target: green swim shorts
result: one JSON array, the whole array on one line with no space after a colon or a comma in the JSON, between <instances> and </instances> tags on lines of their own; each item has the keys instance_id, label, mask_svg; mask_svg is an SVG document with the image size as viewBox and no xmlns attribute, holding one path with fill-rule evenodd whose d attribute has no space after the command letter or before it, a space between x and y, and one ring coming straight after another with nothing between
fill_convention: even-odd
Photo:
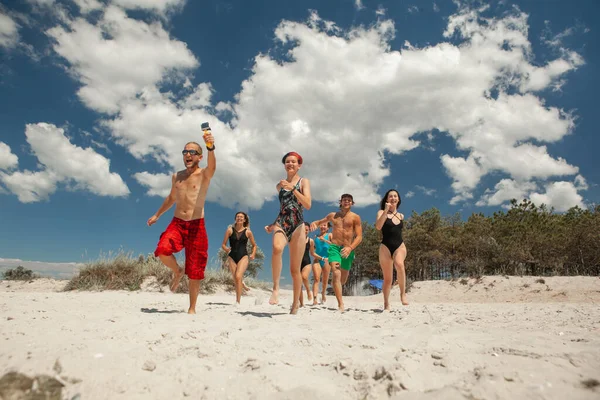
<instances>
[{"instance_id":1,"label":"green swim shorts","mask_svg":"<svg viewBox=\"0 0 600 400\"><path fill-rule=\"evenodd\" d=\"M345 270L349 271L353 262L355 255L354 251L352 251L347 258L343 258L341 254L342 247L332 243L329 247L328 252L328 260L330 264L335 262L339 263L341 268Z\"/></svg>"}]
</instances>

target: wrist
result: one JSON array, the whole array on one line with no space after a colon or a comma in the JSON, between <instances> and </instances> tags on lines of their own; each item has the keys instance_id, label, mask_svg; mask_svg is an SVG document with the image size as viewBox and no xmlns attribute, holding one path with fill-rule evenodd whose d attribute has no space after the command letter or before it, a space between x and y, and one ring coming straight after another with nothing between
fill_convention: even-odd
<instances>
[{"instance_id":1,"label":"wrist","mask_svg":"<svg viewBox=\"0 0 600 400\"><path fill-rule=\"evenodd\" d=\"M214 143L212 143L212 147L210 147L206 146L207 151L211 152L214 151L215 147Z\"/></svg>"}]
</instances>

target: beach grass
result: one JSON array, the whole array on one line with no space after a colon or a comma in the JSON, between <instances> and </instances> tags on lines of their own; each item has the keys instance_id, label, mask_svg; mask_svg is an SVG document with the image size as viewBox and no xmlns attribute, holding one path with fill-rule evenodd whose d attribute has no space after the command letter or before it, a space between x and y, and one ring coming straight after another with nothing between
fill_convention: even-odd
<instances>
[{"instance_id":1,"label":"beach grass","mask_svg":"<svg viewBox=\"0 0 600 400\"><path fill-rule=\"evenodd\" d=\"M65 291L80 290L94 291L109 290L126 290L133 291L140 290L142 286L149 282L162 290L171 282L172 274L171 270L162 264L160 260L153 255L143 256L134 256L130 253L120 251L115 254L111 253L103 255L97 260L87 262L67 284L64 289ZM235 289L234 282L230 272L219 268L206 267L205 277L201 282L200 293L213 293L220 288L230 292ZM271 284L249 277L245 277L244 282L248 287L268 290ZM188 283L187 276L183 277L176 293L188 293Z\"/></svg>"}]
</instances>

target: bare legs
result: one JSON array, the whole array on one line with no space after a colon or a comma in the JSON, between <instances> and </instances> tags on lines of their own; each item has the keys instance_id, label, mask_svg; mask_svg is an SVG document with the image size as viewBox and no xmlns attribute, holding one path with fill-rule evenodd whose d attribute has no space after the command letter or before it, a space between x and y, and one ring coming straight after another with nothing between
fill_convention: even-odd
<instances>
[{"instance_id":1,"label":"bare legs","mask_svg":"<svg viewBox=\"0 0 600 400\"><path fill-rule=\"evenodd\" d=\"M188 312L188 314L196 314L196 303L199 292L200 286L200 280L189 279L189 290L190 306Z\"/></svg>"},{"instance_id":2,"label":"bare legs","mask_svg":"<svg viewBox=\"0 0 600 400\"><path fill-rule=\"evenodd\" d=\"M332 262L331 267L333 271L333 284L332 284L334 291L338 304L338 308L340 312L344 312L344 307L342 293L342 271L338 262Z\"/></svg>"},{"instance_id":3,"label":"bare legs","mask_svg":"<svg viewBox=\"0 0 600 400\"><path fill-rule=\"evenodd\" d=\"M324 262L324 266L322 269L322 303L324 304L326 301L326 293L329 282L329 278L331 270L331 266L328 262Z\"/></svg>"},{"instance_id":4,"label":"bare legs","mask_svg":"<svg viewBox=\"0 0 600 400\"><path fill-rule=\"evenodd\" d=\"M290 255L290 273L292 278L293 288L293 301L290 314L296 314L298 310L300 293L302 292L302 285L301 264L304 253L306 240L306 235L304 225L304 223L296 228L292 235L289 245Z\"/></svg>"},{"instance_id":5,"label":"bare legs","mask_svg":"<svg viewBox=\"0 0 600 400\"><path fill-rule=\"evenodd\" d=\"M401 301L403 305L409 305L405 291L406 287L406 278L404 261L407 253L406 247L403 243L394 253L393 259L388 248L384 245L380 245L379 252L379 259L384 278L383 288L382 289L384 300L384 311L388 311L391 309L389 301L389 297L391 289L393 276L393 268L396 266L398 283L400 288Z\"/></svg>"},{"instance_id":6,"label":"bare legs","mask_svg":"<svg viewBox=\"0 0 600 400\"><path fill-rule=\"evenodd\" d=\"M315 261L312 265L312 269L314 278L313 287L313 305L317 305L317 302L318 288L321 276L321 267L319 262Z\"/></svg>"},{"instance_id":7,"label":"bare legs","mask_svg":"<svg viewBox=\"0 0 600 400\"><path fill-rule=\"evenodd\" d=\"M305 267L301 269L301 274L302 282L306 290L307 296L307 301L310 302L313 300L312 291L309 282L309 277L311 270L311 265L306 265Z\"/></svg>"},{"instance_id":8,"label":"bare legs","mask_svg":"<svg viewBox=\"0 0 600 400\"><path fill-rule=\"evenodd\" d=\"M162 254L158 256L162 263L166 266L173 271L173 277L169 287L172 293L176 291L179 285L180 281L184 274L184 269L179 266L177 262L175 257L172 255L167 256Z\"/></svg>"},{"instance_id":9,"label":"bare legs","mask_svg":"<svg viewBox=\"0 0 600 400\"><path fill-rule=\"evenodd\" d=\"M234 280L235 285L236 297L236 303L240 305L242 293L244 289L243 277L246 270L248 266L248 256L244 256L237 264L228 256L228 263L230 271Z\"/></svg>"},{"instance_id":10,"label":"bare legs","mask_svg":"<svg viewBox=\"0 0 600 400\"><path fill-rule=\"evenodd\" d=\"M279 298L279 288L282 266L282 256L283 250L287 242L287 238L280 229L273 234L272 251L271 263L272 265L273 290L268 304L278 304Z\"/></svg>"}]
</instances>

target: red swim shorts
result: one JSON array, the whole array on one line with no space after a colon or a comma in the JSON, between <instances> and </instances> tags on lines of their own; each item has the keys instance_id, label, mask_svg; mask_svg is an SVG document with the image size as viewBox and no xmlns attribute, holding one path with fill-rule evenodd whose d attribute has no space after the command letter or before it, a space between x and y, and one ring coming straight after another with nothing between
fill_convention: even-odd
<instances>
[{"instance_id":1,"label":"red swim shorts","mask_svg":"<svg viewBox=\"0 0 600 400\"><path fill-rule=\"evenodd\" d=\"M208 253L208 240L205 228L204 218L187 221L174 217L166 229L161 235L155 251L155 256L164 255L168 256L178 252L185 248L185 272L189 279L200 280L204 279L205 268L207 263Z\"/></svg>"}]
</instances>

